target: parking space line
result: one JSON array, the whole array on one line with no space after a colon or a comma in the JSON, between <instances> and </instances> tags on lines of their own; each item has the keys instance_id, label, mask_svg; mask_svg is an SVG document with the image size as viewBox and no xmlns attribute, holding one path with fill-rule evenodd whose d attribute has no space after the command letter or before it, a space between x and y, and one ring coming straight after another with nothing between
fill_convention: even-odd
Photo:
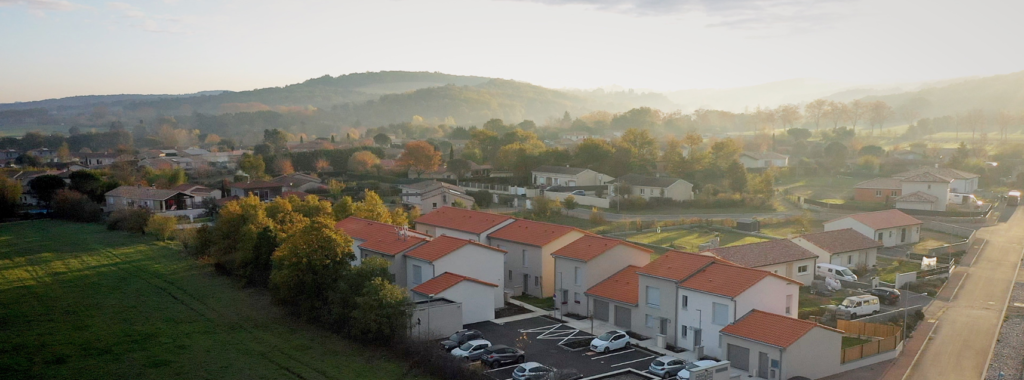
<instances>
[{"instance_id":1,"label":"parking space line","mask_svg":"<svg viewBox=\"0 0 1024 380\"><path fill-rule=\"evenodd\" d=\"M594 360L611 356L622 354L630 352L635 351L635 349L630 349L628 350L619 352L591 358L591 360Z\"/></svg>"},{"instance_id":2,"label":"parking space line","mask_svg":"<svg viewBox=\"0 0 1024 380\"><path fill-rule=\"evenodd\" d=\"M650 356L644 358L638 359L631 361L621 363L617 364L611 365L611 367L614 367L627 364L633 363L645 360L652 359L650 358L655 358L655 356Z\"/></svg>"},{"instance_id":3,"label":"parking space line","mask_svg":"<svg viewBox=\"0 0 1024 380\"><path fill-rule=\"evenodd\" d=\"M497 371L507 369L519 365L517 364L511 364L513 365L509 365L502 367L496 368L484 371L485 373L488 372Z\"/></svg>"}]
</instances>

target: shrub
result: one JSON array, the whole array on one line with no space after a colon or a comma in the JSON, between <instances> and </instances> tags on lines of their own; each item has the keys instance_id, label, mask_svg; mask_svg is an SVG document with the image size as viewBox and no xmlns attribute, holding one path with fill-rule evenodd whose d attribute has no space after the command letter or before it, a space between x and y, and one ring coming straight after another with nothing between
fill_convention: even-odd
<instances>
[{"instance_id":1,"label":"shrub","mask_svg":"<svg viewBox=\"0 0 1024 380\"><path fill-rule=\"evenodd\" d=\"M131 233L145 233L145 228L152 214L150 210L142 208L131 208L129 209L122 209L114 211L107 219L107 226L108 230L119 230Z\"/></svg>"},{"instance_id":2,"label":"shrub","mask_svg":"<svg viewBox=\"0 0 1024 380\"><path fill-rule=\"evenodd\" d=\"M210 249L213 243L211 228L207 225L203 225L198 228L178 230L176 234L176 240L182 244L183 249L182 252L191 257L196 258L204 257L210 255Z\"/></svg>"},{"instance_id":3,"label":"shrub","mask_svg":"<svg viewBox=\"0 0 1024 380\"><path fill-rule=\"evenodd\" d=\"M493 202L493 194L487 190L481 190L467 194L474 198L474 202L482 208L487 208L491 206Z\"/></svg>"},{"instance_id":4,"label":"shrub","mask_svg":"<svg viewBox=\"0 0 1024 380\"><path fill-rule=\"evenodd\" d=\"M100 206L95 203L83 194L73 190L59 190L53 197L52 204L54 216L58 218L79 222L99 222L102 218L103 211Z\"/></svg>"},{"instance_id":5,"label":"shrub","mask_svg":"<svg viewBox=\"0 0 1024 380\"><path fill-rule=\"evenodd\" d=\"M165 241L173 234L177 227L177 219L173 217L157 215L152 215L145 226L143 231L152 234Z\"/></svg>"},{"instance_id":6,"label":"shrub","mask_svg":"<svg viewBox=\"0 0 1024 380\"><path fill-rule=\"evenodd\" d=\"M411 314L411 305L408 295L404 289L382 278L376 277L363 290L362 295L356 299L356 307L352 312L350 320L349 335L354 339L365 344L388 345L396 341L406 334L408 324Z\"/></svg>"},{"instance_id":7,"label":"shrub","mask_svg":"<svg viewBox=\"0 0 1024 380\"><path fill-rule=\"evenodd\" d=\"M596 207L592 207L591 213L589 217L590 222L595 225L604 225L607 221L605 217L603 212L602 212Z\"/></svg>"},{"instance_id":8,"label":"shrub","mask_svg":"<svg viewBox=\"0 0 1024 380\"><path fill-rule=\"evenodd\" d=\"M435 342L428 340L416 340L407 338L397 345L399 355L407 360L410 368L416 368L425 375L435 378L455 380L487 380L491 378L478 370L466 365L463 360L457 358L438 348Z\"/></svg>"}]
</instances>

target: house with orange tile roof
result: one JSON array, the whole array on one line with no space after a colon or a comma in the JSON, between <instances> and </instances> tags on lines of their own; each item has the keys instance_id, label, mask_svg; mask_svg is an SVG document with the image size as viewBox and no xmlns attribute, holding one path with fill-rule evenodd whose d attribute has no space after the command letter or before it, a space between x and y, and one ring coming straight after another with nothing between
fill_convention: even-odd
<instances>
[{"instance_id":1,"label":"house with orange tile roof","mask_svg":"<svg viewBox=\"0 0 1024 380\"><path fill-rule=\"evenodd\" d=\"M498 306L490 295L501 290L501 285L458 274L445 272L410 289L413 301L423 301L442 298L461 303L462 319L462 324L468 324L486 321L494 319L495 310Z\"/></svg>"},{"instance_id":2,"label":"house with orange tile roof","mask_svg":"<svg viewBox=\"0 0 1024 380\"><path fill-rule=\"evenodd\" d=\"M488 235L500 228L512 223L515 219L510 216L466 209L444 206L430 213L424 215L416 220L416 230L433 237L447 235L486 243Z\"/></svg>"},{"instance_id":3,"label":"house with orange tile roof","mask_svg":"<svg viewBox=\"0 0 1024 380\"><path fill-rule=\"evenodd\" d=\"M815 253L819 256L818 262L844 266L848 268L869 268L875 265L878 248L882 248L882 243L872 239L850 228L800 235L789 240Z\"/></svg>"},{"instance_id":4,"label":"house with orange tile roof","mask_svg":"<svg viewBox=\"0 0 1024 380\"><path fill-rule=\"evenodd\" d=\"M817 379L862 366L855 364L846 369L841 362L841 355L843 331L816 323L755 309L749 311L721 331L722 359L730 360L730 368L743 371L756 378L767 379L789 379L799 377Z\"/></svg>"},{"instance_id":5,"label":"house with orange tile roof","mask_svg":"<svg viewBox=\"0 0 1024 380\"><path fill-rule=\"evenodd\" d=\"M505 285L514 295L525 294L543 298L553 296L555 292L555 280L554 259L552 253L589 233L573 227L529 220L516 220L488 234L488 245L507 251L505 263Z\"/></svg>"},{"instance_id":6,"label":"house with orange tile roof","mask_svg":"<svg viewBox=\"0 0 1024 380\"><path fill-rule=\"evenodd\" d=\"M562 314L574 314L588 317L590 308L585 293L594 286L627 266L641 267L649 263L652 250L618 239L594 235L586 235L553 252L555 273L555 304Z\"/></svg>"},{"instance_id":7,"label":"house with orange tile roof","mask_svg":"<svg viewBox=\"0 0 1024 380\"><path fill-rule=\"evenodd\" d=\"M760 269L778 274L809 284L813 281L816 262L819 257L816 253L787 239L779 239L747 244L715 248L702 252L702 254L712 255L745 267Z\"/></svg>"},{"instance_id":8,"label":"house with orange tile roof","mask_svg":"<svg viewBox=\"0 0 1024 380\"><path fill-rule=\"evenodd\" d=\"M629 325L629 329L639 334L651 337L665 334L667 343L678 346L677 339L677 304L678 300L677 289L678 283L719 259L714 257L677 251L669 251L638 270L638 301L637 306L631 317L625 317L617 310L614 325L619 326ZM596 310L605 306L596 302L594 314L599 314Z\"/></svg>"},{"instance_id":9,"label":"house with orange tile roof","mask_svg":"<svg viewBox=\"0 0 1024 380\"><path fill-rule=\"evenodd\" d=\"M443 273L454 273L499 285L492 289L493 306L504 307L504 264L506 251L470 240L446 235L442 235L405 253L407 278L408 287L413 288L430 280Z\"/></svg>"},{"instance_id":10,"label":"house with orange tile roof","mask_svg":"<svg viewBox=\"0 0 1024 380\"><path fill-rule=\"evenodd\" d=\"M428 241L428 237L417 232L404 230L392 225L355 217L350 217L336 223L335 228L344 232L353 239L353 250L356 255L352 265L360 265L362 261L370 257L380 257L389 262L389 270L396 284L403 287L407 286L405 253Z\"/></svg>"},{"instance_id":11,"label":"house with orange tile roof","mask_svg":"<svg viewBox=\"0 0 1024 380\"><path fill-rule=\"evenodd\" d=\"M590 311L590 316L596 320L609 323L624 330L632 329L632 321L635 317L638 306L639 288L639 277L638 272L642 267L630 265L624 268L589 288L585 293Z\"/></svg>"},{"instance_id":12,"label":"house with orange tile roof","mask_svg":"<svg viewBox=\"0 0 1024 380\"><path fill-rule=\"evenodd\" d=\"M881 242L884 247L890 247L900 245L917 243L920 239L920 230L923 222L896 209L889 209L881 211L853 214L834 219L824 223L824 231L832 231L850 228L872 239Z\"/></svg>"}]
</instances>

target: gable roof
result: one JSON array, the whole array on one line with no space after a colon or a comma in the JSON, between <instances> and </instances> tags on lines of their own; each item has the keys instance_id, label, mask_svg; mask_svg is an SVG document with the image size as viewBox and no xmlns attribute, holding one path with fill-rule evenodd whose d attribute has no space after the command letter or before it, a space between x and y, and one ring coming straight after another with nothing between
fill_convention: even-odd
<instances>
[{"instance_id":1,"label":"gable roof","mask_svg":"<svg viewBox=\"0 0 1024 380\"><path fill-rule=\"evenodd\" d=\"M950 168L937 168L928 166L923 167L892 175L893 178L904 178L927 172L940 176L952 179L967 179L981 177L977 174Z\"/></svg>"},{"instance_id":2,"label":"gable roof","mask_svg":"<svg viewBox=\"0 0 1024 380\"><path fill-rule=\"evenodd\" d=\"M577 168L565 166L560 166L544 165L536 168L531 171L533 172L554 173L559 174L576 175L591 169L581 168Z\"/></svg>"},{"instance_id":3,"label":"gable roof","mask_svg":"<svg viewBox=\"0 0 1024 380\"><path fill-rule=\"evenodd\" d=\"M716 248L707 251L718 257L739 265L753 268L819 257L816 254L789 240L781 239L779 240L770 240L756 243Z\"/></svg>"},{"instance_id":4,"label":"gable roof","mask_svg":"<svg viewBox=\"0 0 1024 380\"><path fill-rule=\"evenodd\" d=\"M786 159L789 157L775 152L767 152L769 151L761 152L755 152L749 151L751 152L744 152L740 155L745 155L758 160L765 159Z\"/></svg>"},{"instance_id":5,"label":"gable roof","mask_svg":"<svg viewBox=\"0 0 1024 380\"><path fill-rule=\"evenodd\" d=\"M364 241L358 247L390 255L396 255L426 241L425 237L414 231L410 230L407 237L399 236L396 226L365 219L353 217L349 217L335 224L335 229L343 230L348 236Z\"/></svg>"},{"instance_id":6,"label":"gable roof","mask_svg":"<svg viewBox=\"0 0 1024 380\"><path fill-rule=\"evenodd\" d=\"M814 233L802 235L797 237L803 239L831 254L847 252L865 249L883 247L882 243L868 237L850 228Z\"/></svg>"},{"instance_id":7,"label":"gable roof","mask_svg":"<svg viewBox=\"0 0 1024 380\"><path fill-rule=\"evenodd\" d=\"M738 296L765 278L771 276L802 286L801 282L767 271L716 262L694 274L679 284L680 287L697 291L733 298Z\"/></svg>"},{"instance_id":8,"label":"gable roof","mask_svg":"<svg viewBox=\"0 0 1024 380\"><path fill-rule=\"evenodd\" d=\"M440 293L463 281L469 281L492 287L498 287L498 285L473 278L448 272L446 272L410 289L414 292L425 295L435 295Z\"/></svg>"},{"instance_id":9,"label":"gable roof","mask_svg":"<svg viewBox=\"0 0 1024 380\"><path fill-rule=\"evenodd\" d=\"M635 186L641 186L666 188L675 184L680 181L689 184L689 182L678 178L666 177L653 177L630 173L611 181L613 183L623 183Z\"/></svg>"},{"instance_id":10,"label":"gable roof","mask_svg":"<svg viewBox=\"0 0 1024 380\"><path fill-rule=\"evenodd\" d=\"M715 261L718 260L714 257L678 251L669 251L646 265L636 272L640 274L672 280L678 282L683 280Z\"/></svg>"},{"instance_id":11,"label":"gable roof","mask_svg":"<svg viewBox=\"0 0 1024 380\"><path fill-rule=\"evenodd\" d=\"M642 268L636 266L630 265L595 285L586 291L585 294L632 305L637 305L639 296L639 274L636 272Z\"/></svg>"},{"instance_id":12,"label":"gable roof","mask_svg":"<svg viewBox=\"0 0 1024 380\"><path fill-rule=\"evenodd\" d=\"M922 192L923 191L917 191L912 193L903 195L895 199L896 202L915 202L930 203L935 202L939 199L936 196Z\"/></svg>"},{"instance_id":13,"label":"gable roof","mask_svg":"<svg viewBox=\"0 0 1024 380\"><path fill-rule=\"evenodd\" d=\"M498 252L506 253L507 251L472 241L467 239L463 239L445 235L443 235L415 248L407 253L406 256L420 259L428 262L432 262L445 256L467 245L474 245Z\"/></svg>"},{"instance_id":14,"label":"gable roof","mask_svg":"<svg viewBox=\"0 0 1024 380\"><path fill-rule=\"evenodd\" d=\"M843 334L843 331L809 321L784 316L753 309L736 321L720 330L721 333L781 348L786 348L796 342L808 332L817 327L838 333Z\"/></svg>"},{"instance_id":15,"label":"gable roof","mask_svg":"<svg viewBox=\"0 0 1024 380\"><path fill-rule=\"evenodd\" d=\"M280 188L286 185L284 184L275 182L258 180L257 181L247 182L243 182L233 183L229 185L229 188L249 189L262 188Z\"/></svg>"},{"instance_id":16,"label":"gable roof","mask_svg":"<svg viewBox=\"0 0 1024 380\"><path fill-rule=\"evenodd\" d=\"M477 234L482 233L503 223L513 218L509 216L446 206L444 206L427 214L422 216L416 220L416 224L423 224L466 232Z\"/></svg>"},{"instance_id":17,"label":"gable roof","mask_svg":"<svg viewBox=\"0 0 1024 380\"><path fill-rule=\"evenodd\" d=\"M882 229L919 224L923 224L923 222L896 209L888 209L886 210L854 214L827 221L826 224L847 218L850 218L863 224L875 230Z\"/></svg>"},{"instance_id":18,"label":"gable roof","mask_svg":"<svg viewBox=\"0 0 1024 380\"><path fill-rule=\"evenodd\" d=\"M651 254L653 250L638 246L623 240L594 235L588 235L578 239L555 251L550 255L587 262L599 256L617 246L623 245Z\"/></svg>"},{"instance_id":19,"label":"gable roof","mask_svg":"<svg viewBox=\"0 0 1024 380\"><path fill-rule=\"evenodd\" d=\"M944 183L948 183L952 181L952 179L947 177L938 175L930 172L922 172L914 175L902 178L903 182L925 182Z\"/></svg>"},{"instance_id":20,"label":"gable roof","mask_svg":"<svg viewBox=\"0 0 1024 380\"><path fill-rule=\"evenodd\" d=\"M489 237L514 242L541 247L571 232L576 231L586 235L586 232L573 227L522 219L517 219L516 221L501 228L489 234Z\"/></svg>"},{"instance_id":21,"label":"gable roof","mask_svg":"<svg viewBox=\"0 0 1024 380\"><path fill-rule=\"evenodd\" d=\"M901 189L901 180L897 178L889 178L881 177L863 181L858 183L854 186L855 188L878 189Z\"/></svg>"},{"instance_id":22,"label":"gable roof","mask_svg":"<svg viewBox=\"0 0 1024 380\"><path fill-rule=\"evenodd\" d=\"M120 186L104 194L107 196L115 196L133 199L165 200L178 194L182 194L191 197L193 196L177 190L163 189L158 189L149 187L127 186Z\"/></svg>"}]
</instances>

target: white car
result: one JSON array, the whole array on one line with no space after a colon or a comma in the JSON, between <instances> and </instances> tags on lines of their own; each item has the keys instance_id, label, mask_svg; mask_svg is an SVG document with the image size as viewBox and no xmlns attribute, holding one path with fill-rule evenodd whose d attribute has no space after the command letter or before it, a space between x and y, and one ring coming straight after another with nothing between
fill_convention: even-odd
<instances>
[{"instance_id":1,"label":"white car","mask_svg":"<svg viewBox=\"0 0 1024 380\"><path fill-rule=\"evenodd\" d=\"M690 380L690 370L709 366L718 364L718 362L713 360L702 360L685 365L684 369L680 370L677 376L677 380Z\"/></svg>"},{"instance_id":2,"label":"white car","mask_svg":"<svg viewBox=\"0 0 1024 380\"><path fill-rule=\"evenodd\" d=\"M590 347L592 351L604 353L629 346L629 337L625 332L617 330L611 330L592 340Z\"/></svg>"},{"instance_id":3,"label":"white car","mask_svg":"<svg viewBox=\"0 0 1024 380\"><path fill-rule=\"evenodd\" d=\"M485 352L485 349L490 347L491 343L486 340L481 339L470 341L451 351L452 355L458 358L463 358L472 361L479 360Z\"/></svg>"}]
</instances>

